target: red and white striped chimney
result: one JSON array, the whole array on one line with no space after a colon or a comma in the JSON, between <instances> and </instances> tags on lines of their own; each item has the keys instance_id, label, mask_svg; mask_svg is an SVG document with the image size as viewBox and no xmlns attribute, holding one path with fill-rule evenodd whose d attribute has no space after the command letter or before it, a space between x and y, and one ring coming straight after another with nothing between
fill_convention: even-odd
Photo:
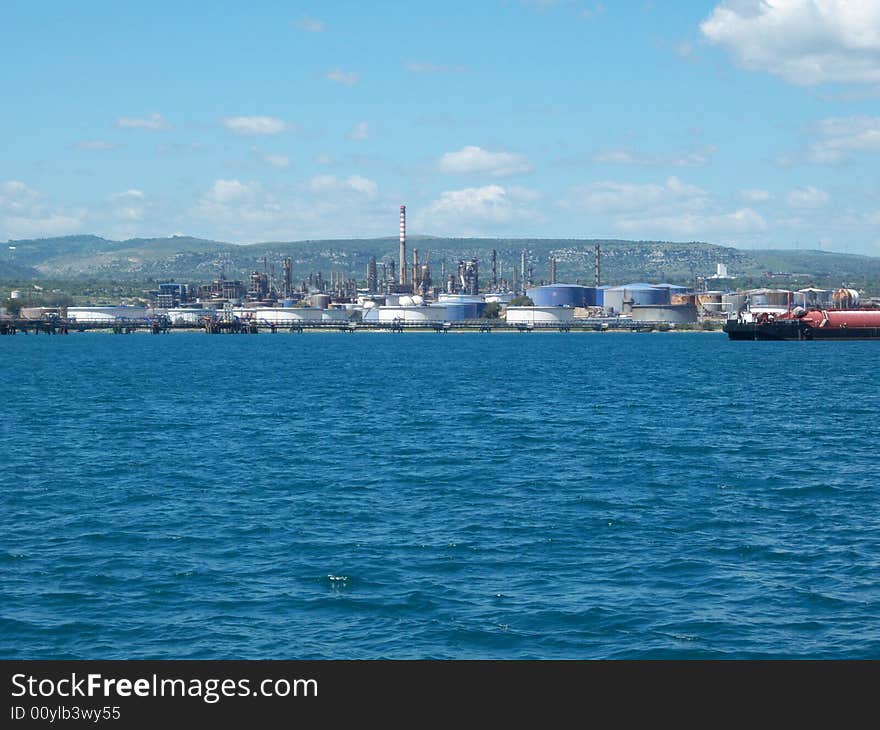
<instances>
[{"instance_id":1,"label":"red and white striped chimney","mask_svg":"<svg viewBox=\"0 0 880 730\"><path fill-rule=\"evenodd\" d=\"M399 269L399 283L404 286L407 282L407 272L406 247L406 206L401 204L400 209L399 256L400 260Z\"/></svg>"}]
</instances>

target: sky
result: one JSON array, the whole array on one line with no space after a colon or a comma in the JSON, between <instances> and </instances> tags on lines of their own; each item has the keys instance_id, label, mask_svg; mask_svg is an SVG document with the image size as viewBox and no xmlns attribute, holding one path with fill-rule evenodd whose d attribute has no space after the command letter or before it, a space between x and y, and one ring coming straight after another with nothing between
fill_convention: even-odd
<instances>
[{"instance_id":1,"label":"sky","mask_svg":"<svg viewBox=\"0 0 880 730\"><path fill-rule=\"evenodd\" d=\"M187 235L236 242L397 236L399 204L407 204L409 233L429 235L703 241L746 248L798 248L880 255L880 0L750 0L703 1L485 0L328 2L121 2L4 0L0 39L0 240L91 233L111 238Z\"/></svg>"}]
</instances>

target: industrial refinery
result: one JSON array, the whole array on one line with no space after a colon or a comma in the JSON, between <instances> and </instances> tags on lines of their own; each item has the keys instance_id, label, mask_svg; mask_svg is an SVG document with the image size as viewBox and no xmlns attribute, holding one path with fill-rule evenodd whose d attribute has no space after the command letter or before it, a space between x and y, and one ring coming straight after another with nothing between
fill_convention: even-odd
<instances>
[{"instance_id":1,"label":"industrial refinery","mask_svg":"<svg viewBox=\"0 0 880 730\"><path fill-rule=\"evenodd\" d=\"M244 280L229 280L223 275L208 283L166 282L150 293L150 305L72 306L61 309L22 307L16 319L0 316L0 332L33 331L62 332L95 329L129 332L141 329L164 333L173 329L202 329L211 333L233 332L242 333L319 330L377 330L396 331L431 329L438 331L547 330L647 331L720 325L728 319L747 320L752 317L777 317L795 306L810 307L855 306L860 293L848 289L826 290L811 288L796 291L769 289L743 291L709 290L708 283L717 284L728 278L726 266L719 264L716 273L690 285L642 282L602 284L602 253L599 243L593 249L593 281L558 282L559 262L553 254L547 262L535 261L524 248L514 260L501 261L495 249L486 262L473 258L432 262L430 250L407 249L406 205L399 207L399 257L380 260L371 255L362 280L343 272L296 272L290 256L276 262L263 256L260 267ZM535 264L549 272L549 280L535 280Z\"/></svg>"}]
</instances>

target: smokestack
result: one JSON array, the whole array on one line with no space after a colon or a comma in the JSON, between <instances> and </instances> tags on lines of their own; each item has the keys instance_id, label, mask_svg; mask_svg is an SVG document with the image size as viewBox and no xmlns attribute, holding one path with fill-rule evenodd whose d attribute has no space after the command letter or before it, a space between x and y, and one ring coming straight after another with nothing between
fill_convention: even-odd
<instances>
[{"instance_id":1,"label":"smokestack","mask_svg":"<svg viewBox=\"0 0 880 730\"><path fill-rule=\"evenodd\" d=\"M497 271L497 254L495 249L493 249L491 256L492 282L492 290L493 292L498 290Z\"/></svg>"},{"instance_id":2,"label":"smokestack","mask_svg":"<svg viewBox=\"0 0 880 730\"><path fill-rule=\"evenodd\" d=\"M527 275L526 262L526 251L524 248L521 252L521 262L520 273L522 290L521 294L525 294L527 286L526 275Z\"/></svg>"},{"instance_id":3,"label":"smokestack","mask_svg":"<svg viewBox=\"0 0 880 730\"><path fill-rule=\"evenodd\" d=\"M555 256L550 256L550 284L555 286L557 275L556 264L556 260Z\"/></svg>"},{"instance_id":4,"label":"smokestack","mask_svg":"<svg viewBox=\"0 0 880 730\"><path fill-rule=\"evenodd\" d=\"M594 285L597 290L600 286L600 244L596 243L594 248L595 260Z\"/></svg>"},{"instance_id":5,"label":"smokestack","mask_svg":"<svg viewBox=\"0 0 880 730\"><path fill-rule=\"evenodd\" d=\"M400 261L399 268L399 282L402 286L406 284L407 276L406 243L406 206L401 204L400 209L399 249L399 257Z\"/></svg>"}]
</instances>

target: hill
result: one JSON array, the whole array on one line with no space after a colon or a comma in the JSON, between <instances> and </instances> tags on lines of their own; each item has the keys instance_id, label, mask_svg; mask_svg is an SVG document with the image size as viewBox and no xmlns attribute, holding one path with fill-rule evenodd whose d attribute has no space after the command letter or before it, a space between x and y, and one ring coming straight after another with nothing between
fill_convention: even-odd
<instances>
[{"instance_id":1,"label":"hill","mask_svg":"<svg viewBox=\"0 0 880 730\"><path fill-rule=\"evenodd\" d=\"M602 283L619 283L638 280L692 283L695 276L711 276L717 263L724 263L737 282L751 284L777 282L838 286L845 282L858 287L880 282L880 258L818 251L768 250L747 250L701 242L632 241L605 239L532 239L408 237L408 252L419 249L421 261L428 255L437 280L442 262L450 272L460 259L476 257L480 260L482 282L489 281L491 250L497 250L500 277L512 279L512 267L519 264L521 250L527 249L527 265L533 267L535 280L549 279L549 255L556 256L559 281L591 283L594 275L594 244L601 244ZM171 280L195 282L212 280L222 274L231 279L246 279L251 271L263 269L264 256L280 276L282 258L292 258L295 282L319 270L325 277L332 271L363 280L369 258L374 255L379 263L398 260L397 238L318 240L256 243L241 245L189 237L143 238L115 241L95 236L69 236L65 237L12 241L0 251L0 278L7 280L98 280L122 282L138 282Z\"/></svg>"}]
</instances>

